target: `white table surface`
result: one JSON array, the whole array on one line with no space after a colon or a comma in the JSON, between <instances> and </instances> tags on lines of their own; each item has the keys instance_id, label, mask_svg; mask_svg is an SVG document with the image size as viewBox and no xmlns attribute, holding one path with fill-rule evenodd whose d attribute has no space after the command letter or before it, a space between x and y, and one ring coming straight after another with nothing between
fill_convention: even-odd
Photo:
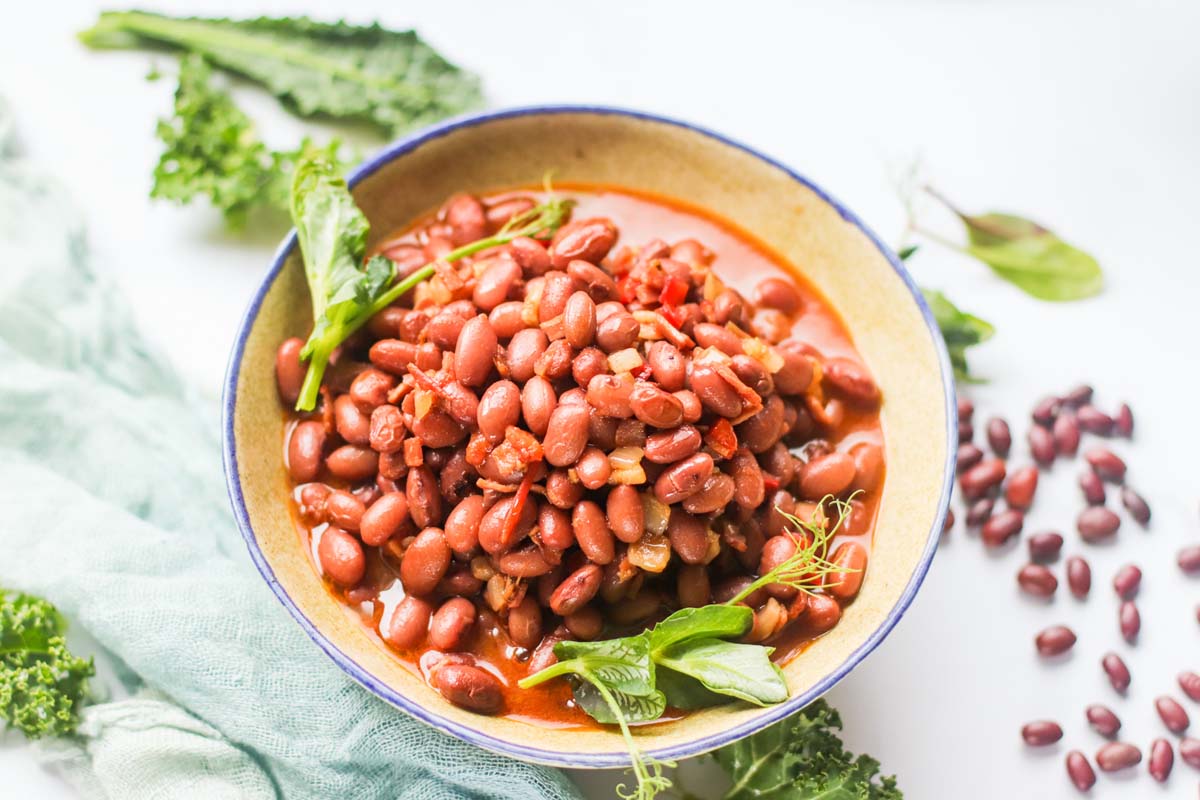
<instances>
[{"instance_id":1,"label":"white table surface","mask_svg":"<svg viewBox=\"0 0 1200 800\"><path fill-rule=\"evenodd\" d=\"M1197 469L1200 266L1194 241L1200 214L1200 4L856 3L802 7L714 2L643 3L443 2L357 2L352 18L415 27L451 58L482 73L492 106L555 101L611 103L660 112L715 127L793 165L845 201L891 242L904 221L888 176L918 155L937 186L970 208L1011 208L1041 219L1097 255L1107 270L1108 289L1099 299L1068 305L1040 304L994 278L982 266L930 248L912 262L917 278L995 323L998 337L971 357L991 383L972 391L982 415L1001 410L1018 421L1037 397L1084 379L1095 382L1103 405L1130 400L1138 417L1135 441L1115 444L1155 511L1148 533L1126 521L1117 547L1088 547L1096 584L1086 604L1061 594L1049 605L1019 595L1013 578L1024 550L988 553L960 525L943 545L916 603L887 641L828 696L844 713L848 746L878 756L911 798L1070 798L1062 757L1073 746L1092 754L1102 741L1084 724L1083 707L1094 700L1111 704L1125 723L1123 735L1143 747L1165 732L1151 708L1154 696L1173 692L1176 671L1200 667L1199 580L1184 578L1172 561L1181 544L1200 542L1200 473ZM169 110L172 82L145 83L148 54L87 52L72 39L107 4L81 1L14 5L0 29L0 90L15 106L27 151L60 176L87 214L96 261L132 298L139 322L195 383L216 394L236 325L280 232L229 236L211 210L148 201L149 173L160 149L153 137L154 119ZM1072 552L1083 548L1071 527L1080 502L1072 486L1078 465L1061 465L1044 478L1029 529L1061 528ZM73 797L9 735L0 748L0 775L7 797ZM1130 648L1117 636L1111 574L1130 559L1144 568L1142 641ZM1200 773L1178 761L1167 787L1153 785L1142 766L1133 777L1101 778L1093 797L1195 797ZM310 0L306 3L192 3L196 13L340 15L349 4ZM1081 640L1066 663L1047 666L1033 653L1033 633L1057 621L1073 625ZM249 90L243 96L269 140L290 145L298 127L269 100ZM1036 752L1022 745L1017 730L1031 718L1060 720L1067 733L1061 745ZM1135 678L1127 699L1114 696L1097 664L1109 647L1125 655ZM580 779L594 797L612 797L613 772ZM1026 459L1023 422L1017 422L1016 463Z\"/></svg>"}]
</instances>

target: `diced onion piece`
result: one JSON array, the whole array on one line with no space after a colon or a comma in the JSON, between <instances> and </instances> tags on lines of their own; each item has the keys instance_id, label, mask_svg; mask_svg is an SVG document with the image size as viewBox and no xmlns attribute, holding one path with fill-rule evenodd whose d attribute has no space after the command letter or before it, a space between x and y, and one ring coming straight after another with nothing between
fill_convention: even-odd
<instances>
[{"instance_id":1,"label":"diced onion piece","mask_svg":"<svg viewBox=\"0 0 1200 800\"><path fill-rule=\"evenodd\" d=\"M664 534L667 528L670 514L670 507L656 498L652 494L646 493L641 496L644 513L645 530L647 536L660 536Z\"/></svg>"},{"instance_id":2,"label":"diced onion piece","mask_svg":"<svg viewBox=\"0 0 1200 800\"><path fill-rule=\"evenodd\" d=\"M725 288L723 282L718 278L713 271L709 270L706 275L702 291L703 299L710 301L714 300Z\"/></svg>"},{"instance_id":3,"label":"diced onion piece","mask_svg":"<svg viewBox=\"0 0 1200 800\"><path fill-rule=\"evenodd\" d=\"M644 365L644 361L641 355L636 348L631 347L625 349L619 350L609 355L607 359L610 370L614 373L619 374L625 372L632 372L640 368Z\"/></svg>"},{"instance_id":4,"label":"diced onion piece","mask_svg":"<svg viewBox=\"0 0 1200 800\"><path fill-rule=\"evenodd\" d=\"M780 354L758 337L749 337L742 340L743 353L758 361L772 374L778 372L783 366L784 362Z\"/></svg>"},{"instance_id":5,"label":"diced onion piece","mask_svg":"<svg viewBox=\"0 0 1200 800\"><path fill-rule=\"evenodd\" d=\"M732 361L731 357L716 347L698 347L693 350L693 365L706 365L713 366L730 364Z\"/></svg>"},{"instance_id":6,"label":"diced onion piece","mask_svg":"<svg viewBox=\"0 0 1200 800\"><path fill-rule=\"evenodd\" d=\"M546 321L541 323L540 328L547 336L550 341L554 341L565 337L565 332L563 315L560 314Z\"/></svg>"},{"instance_id":7,"label":"diced onion piece","mask_svg":"<svg viewBox=\"0 0 1200 800\"><path fill-rule=\"evenodd\" d=\"M643 457L644 453L642 448L634 446L625 446L614 449L608 456L611 468L615 470L631 468L639 465Z\"/></svg>"},{"instance_id":8,"label":"diced onion piece","mask_svg":"<svg viewBox=\"0 0 1200 800\"><path fill-rule=\"evenodd\" d=\"M453 300L453 295L440 275L435 275L426 282L430 288L430 299L432 303L439 306L443 306L449 303Z\"/></svg>"},{"instance_id":9,"label":"diced onion piece","mask_svg":"<svg viewBox=\"0 0 1200 800\"><path fill-rule=\"evenodd\" d=\"M662 534L652 536L648 532L641 539L628 547L627 555L630 563L647 572L658 574L664 571L669 563L671 555L671 547L668 538Z\"/></svg>"},{"instance_id":10,"label":"diced onion piece","mask_svg":"<svg viewBox=\"0 0 1200 800\"><path fill-rule=\"evenodd\" d=\"M544 288L544 283L540 280L530 282L527 286L521 314L522 321L528 326L537 326L539 322L539 314L540 302Z\"/></svg>"},{"instance_id":11,"label":"diced onion piece","mask_svg":"<svg viewBox=\"0 0 1200 800\"><path fill-rule=\"evenodd\" d=\"M638 485L646 483L647 477L643 468L640 464L636 466L629 468L617 470L613 470L610 474L608 482L614 485Z\"/></svg>"},{"instance_id":12,"label":"diced onion piece","mask_svg":"<svg viewBox=\"0 0 1200 800\"><path fill-rule=\"evenodd\" d=\"M414 394L414 412L416 418L421 419L425 417L432 409L436 400L436 395L432 392L422 389L417 389Z\"/></svg>"},{"instance_id":13,"label":"diced onion piece","mask_svg":"<svg viewBox=\"0 0 1200 800\"><path fill-rule=\"evenodd\" d=\"M471 574L477 579L481 581L486 581L491 579L497 573L489 557L480 555L473 558L470 563Z\"/></svg>"},{"instance_id":14,"label":"diced onion piece","mask_svg":"<svg viewBox=\"0 0 1200 800\"><path fill-rule=\"evenodd\" d=\"M713 561L718 555L720 551L720 538L718 534L710 528L707 532L707 548L702 563L706 565Z\"/></svg>"}]
</instances>

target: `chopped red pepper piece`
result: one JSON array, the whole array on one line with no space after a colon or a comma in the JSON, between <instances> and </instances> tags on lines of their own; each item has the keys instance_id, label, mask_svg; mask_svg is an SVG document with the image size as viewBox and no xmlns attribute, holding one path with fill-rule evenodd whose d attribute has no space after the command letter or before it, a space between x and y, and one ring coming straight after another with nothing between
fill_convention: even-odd
<instances>
[{"instance_id":1,"label":"chopped red pepper piece","mask_svg":"<svg viewBox=\"0 0 1200 800\"><path fill-rule=\"evenodd\" d=\"M670 276L666 280L659 297L660 305L672 307L679 306L685 301L689 287L687 282L675 276Z\"/></svg>"},{"instance_id":2,"label":"chopped red pepper piece","mask_svg":"<svg viewBox=\"0 0 1200 800\"><path fill-rule=\"evenodd\" d=\"M780 482L777 478L769 474L763 473L763 479L764 487L767 492L774 492L779 488Z\"/></svg>"},{"instance_id":3,"label":"chopped red pepper piece","mask_svg":"<svg viewBox=\"0 0 1200 800\"><path fill-rule=\"evenodd\" d=\"M515 499L506 516L500 540L504 546L512 546L517 527L534 481L534 475L533 470L528 470L522 480L515 495Z\"/></svg>"},{"instance_id":4,"label":"chopped red pepper piece","mask_svg":"<svg viewBox=\"0 0 1200 800\"><path fill-rule=\"evenodd\" d=\"M681 327L686 318L686 314L681 308L674 306L664 306L659 309L659 313L665 318L677 329Z\"/></svg>"},{"instance_id":5,"label":"chopped red pepper piece","mask_svg":"<svg viewBox=\"0 0 1200 800\"><path fill-rule=\"evenodd\" d=\"M632 371L632 375L637 379L645 380L649 378L652 373L651 367L647 364L643 364L642 366Z\"/></svg>"},{"instance_id":6,"label":"chopped red pepper piece","mask_svg":"<svg viewBox=\"0 0 1200 800\"><path fill-rule=\"evenodd\" d=\"M624 276L618 280L617 284L619 299L624 303L628 304L634 302L637 297L636 292L639 282L631 273Z\"/></svg>"}]
</instances>

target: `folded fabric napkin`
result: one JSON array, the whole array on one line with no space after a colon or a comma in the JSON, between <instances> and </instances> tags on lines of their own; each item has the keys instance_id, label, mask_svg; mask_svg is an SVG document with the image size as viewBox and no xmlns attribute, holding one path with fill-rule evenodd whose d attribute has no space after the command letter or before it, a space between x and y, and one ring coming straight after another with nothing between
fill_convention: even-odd
<instances>
[{"instance_id":1,"label":"folded fabric napkin","mask_svg":"<svg viewBox=\"0 0 1200 800\"><path fill-rule=\"evenodd\" d=\"M88 707L77 740L51 743L43 752L88 797L122 800L141 798L429 798L575 798L579 793L561 773L496 756L434 731L381 701L344 676L295 625L255 572L231 517L222 478L216 407L198 400L136 330L118 292L89 269L83 225L55 183L14 155L11 116L0 106L0 462L0 585L45 596L117 658L133 697Z\"/></svg>"}]
</instances>

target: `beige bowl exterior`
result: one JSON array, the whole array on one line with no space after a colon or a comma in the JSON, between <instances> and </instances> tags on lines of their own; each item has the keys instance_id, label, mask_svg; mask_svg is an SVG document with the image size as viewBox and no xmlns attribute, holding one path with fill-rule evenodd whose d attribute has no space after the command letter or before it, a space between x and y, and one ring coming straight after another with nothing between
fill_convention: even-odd
<instances>
[{"instance_id":1,"label":"beige bowl exterior","mask_svg":"<svg viewBox=\"0 0 1200 800\"><path fill-rule=\"evenodd\" d=\"M715 748L790 713L828 689L884 637L911 600L931 560L948 502L956 425L951 376L941 340L898 262L848 213L781 166L710 133L675 122L609 109L553 108L501 112L446 125L394 146L357 171L353 193L378 234L404 225L451 194L537 183L549 169L559 181L611 184L681 198L737 223L795 264L841 314L857 348L876 377L885 398L882 414L888 468L870 566L861 593L837 626L784 668L793 699L784 705L762 710L743 704L695 712L682 721L641 727L638 745L661 757L685 757ZM480 745L531 761L581 767L627 764L627 753L616 731L556 731L515 720L478 716L452 706L396 661L323 587L291 523L285 501L290 486L281 459L283 424L273 378L274 350L288 336L305 335L311 324L307 287L293 236L287 239L261 293L249 310L231 362L226 395L226 454L231 496L252 555L278 595L323 649L362 684L430 724Z\"/></svg>"}]
</instances>

